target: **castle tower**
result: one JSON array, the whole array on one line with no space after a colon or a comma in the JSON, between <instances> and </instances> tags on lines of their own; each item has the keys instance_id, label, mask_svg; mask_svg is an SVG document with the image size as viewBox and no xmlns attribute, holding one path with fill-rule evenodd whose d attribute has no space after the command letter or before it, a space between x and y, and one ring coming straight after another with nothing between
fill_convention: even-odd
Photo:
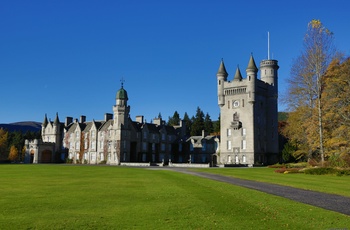
<instances>
[{"instance_id":1,"label":"castle tower","mask_svg":"<svg viewBox=\"0 0 350 230\"><path fill-rule=\"evenodd\" d=\"M277 156L278 152L277 113L277 90L275 86L277 83L277 60L262 61L262 68L261 79L258 79L258 70L253 57L251 54L246 71L246 77L243 78L238 67L232 81L227 80L228 75L222 60L217 74L218 94L218 102L220 109L220 152L219 163L230 165L234 164L251 166L258 163L265 164L271 162L272 156Z\"/></svg>"},{"instance_id":2,"label":"castle tower","mask_svg":"<svg viewBox=\"0 0 350 230\"><path fill-rule=\"evenodd\" d=\"M113 148L115 152L112 152L112 155L118 156L108 162L111 164L118 164L122 161L130 161L130 128L129 119L130 107L127 103L128 99L127 91L123 87L123 82L121 88L116 95L116 104L117 105L113 106L114 116L113 130L115 130L115 135L112 141Z\"/></svg>"},{"instance_id":3,"label":"castle tower","mask_svg":"<svg viewBox=\"0 0 350 230\"><path fill-rule=\"evenodd\" d=\"M130 106L127 105L128 97L127 92L123 87L123 82L121 88L121 89L117 91L116 98L116 104L117 105L113 106L114 118L114 128L116 129L120 129L123 127L122 126L126 125L127 121L129 117Z\"/></svg>"}]
</instances>

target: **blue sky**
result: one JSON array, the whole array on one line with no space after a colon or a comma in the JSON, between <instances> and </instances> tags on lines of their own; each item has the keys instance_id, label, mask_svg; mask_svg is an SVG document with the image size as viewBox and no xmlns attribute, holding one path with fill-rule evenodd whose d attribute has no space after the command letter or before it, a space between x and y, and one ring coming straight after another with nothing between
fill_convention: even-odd
<instances>
[{"instance_id":1,"label":"blue sky","mask_svg":"<svg viewBox=\"0 0 350 230\"><path fill-rule=\"evenodd\" d=\"M138 115L144 115L148 123L160 113L166 121L176 110L182 118L185 112L190 116L194 115L198 106L214 120L220 115L217 100L216 74L222 57L229 73L229 79L233 78L237 65L239 65L243 75L252 52L257 64L263 59L267 59L267 32L270 31L270 56L279 61L279 93L284 95L292 61L300 54L308 22L314 19L320 19L322 23L334 33L336 47L348 55L350 51L350 4L349 0L323 1L234 1L230 0L172 1L138 1L126 0L104 1L30 1L0 0L0 76L1 82L0 123L8 123L20 121L42 121L45 114L53 120L57 111L62 122L67 115L77 118L84 114L88 120L102 120L105 113L112 113L116 93L121 87L120 79L125 79L124 87L128 93L132 120ZM279 111L286 110L285 105L279 104Z\"/></svg>"}]
</instances>

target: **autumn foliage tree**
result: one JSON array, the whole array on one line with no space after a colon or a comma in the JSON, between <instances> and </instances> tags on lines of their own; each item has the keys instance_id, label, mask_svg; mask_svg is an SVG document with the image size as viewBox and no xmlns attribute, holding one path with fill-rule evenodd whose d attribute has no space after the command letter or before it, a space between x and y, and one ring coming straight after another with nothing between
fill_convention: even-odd
<instances>
[{"instance_id":1,"label":"autumn foliage tree","mask_svg":"<svg viewBox=\"0 0 350 230\"><path fill-rule=\"evenodd\" d=\"M10 161L16 161L18 158L18 151L17 149L13 144L10 149L9 155L8 158Z\"/></svg>"},{"instance_id":2,"label":"autumn foliage tree","mask_svg":"<svg viewBox=\"0 0 350 230\"><path fill-rule=\"evenodd\" d=\"M325 146L331 156L337 154L343 158L349 158L350 150L350 96L349 98L350 90L350 57L342 61L341 58L336 58L329 66L324 78L324 85L322 95L324 103L323 107L324 109L325 142Z\"/></svg>"},{"instance_id":3,"label":"autumn foliage tree","mask_svg":"<svg viewBox=\"0 0 350 230\"><path fill-rule=\"evenodd\" d=\"M333 34L318 20L312 20L308 25L307 33L304 38L304 48L300 55L294 62L291 71L291 77L288 83L288 96L286 100L294 115L287 119L288 124L285 129L285 133L290 140L296 144L302 146L304 150L304 154L310 154L312 152L319 152L322 162L324 162L324 146L323 113L323 101L321 97L324 83L324 75L329 64L334 57L335 51L333 44ZM297 119L295 116L299 116Z\"/></svg>"}]
</instances>

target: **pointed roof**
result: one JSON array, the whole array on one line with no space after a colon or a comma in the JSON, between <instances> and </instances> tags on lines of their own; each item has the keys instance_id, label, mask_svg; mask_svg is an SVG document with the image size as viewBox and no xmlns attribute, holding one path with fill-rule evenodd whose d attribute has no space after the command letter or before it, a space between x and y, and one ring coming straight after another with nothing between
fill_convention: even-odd
<instances>
[{"instance_id":1,"label":"pointed roof","mask_svg":"<svg viewBox=\"0 0 350 230\"><path fill-rule=\"evenodd\" d=\"M43 127L46 127L48 123L47 114L45 114L44 120L42 124Z\"/></svg>"},{"instance_id":2,"label":"pointed roof","mask_svg":"<svg viewBox=\"0 0 350 230\"><path fill-rule=\"evenodd\" d=\"M56 113L56 118L55 116L54 124L57 125L60 123L58 115L58 113Z\"/></svg>"},{"instance_id":3,"label":"pointed roof","mask_svg":"<svg viewBox=\"0 0 350 230\"><path fill-rule=\"evenodd\" d=\"M251 70L255 72L259 71L258 70L258 68L257 68L252 54L251 54L247 69L245 70Z\"/></svg>"},{"instance_id":4,"label":"pointed roof","mask_svg":"<svg viewBox=\"0 0 350 230\"><path fill-rule=\"evenodd\" d=\"M236 72L233 80L237 81L241 81L242 80L242 76L238 65L236 71Z\"/></svg>"},{"instance_id":5,"label":"pointed roof","mask_svg":"<svg viewBox=\"0 0 350 230\"><path fill-rule=\"evenodd\" d=\"M228 75L228 74L225 67L223 59L222 58L219 69L218 70L217 75L224 75L226 78Z\"/></svg>"}]
</instances>

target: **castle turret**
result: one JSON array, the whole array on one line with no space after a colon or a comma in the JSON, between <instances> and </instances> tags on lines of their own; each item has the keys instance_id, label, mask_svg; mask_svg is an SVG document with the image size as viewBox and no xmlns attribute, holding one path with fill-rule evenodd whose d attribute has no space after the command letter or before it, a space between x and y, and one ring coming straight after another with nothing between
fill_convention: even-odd
<instances>
[{"instance_id":1,"label":"castle turret","mask_svg":"<svg viewBox=\"0 0 350 230\"><path fill-rule=\"evenodd\" d=\"M264 60L260 62L260 70L261 80L275 87L275 95L277 95L278 91L278 68L279 70L278 61L276 60Z\"/></svg>"},{"instance_id":2,"label":"castle turret","mask_svg":"<svg viewBox=\"0 0 350 230\"><path fill-rule=\"evenodd\" d=\"M42 124L42 132L41 132L43 136L45 133L45 129L48 123L47 115L45 114L44 120Z\"/></svg>"},{"instance_id":3,"label":"castle turret","mask_svg":"<svg viewBox=\"0 0 350 230\"><path fill-rule=\"evenodd\" d=\"M224 82L228 81L227 80L228 73L227 73L223 60L222 60L220 64L220 66L217 73L217 77L218 83L217 82L218 88L218 103L221 108L225 103L224 88Z\"/></svg>"},{"instance_id":4,"label":"castle turret","mask_svg":"<svg viewBox=\"0 0 350 230\"><path fill-rule=\"evenodd\" d=\"M253 103L255 102L255 88L256 88L255 84L257 79L257 75L258 69L256 66L253 56L251 54L247 69L246 70L248 82L248 86L247 89L249 94L248 97L248 102Z\"/></svg>"},{"instance_id":5,"label":"castle turret","mask_svg":"<svg viewBox=\"0 0 350 230\"><path fill-rule=\"evenodd\" d=\"M128 98L127 92L123 87L123 83L120 90L119 89L116 95L116 104L113 108L114 114L114 125L117 129L121 128L121 125L125 125L129 116L129 112L130 108L127 104Z\"/></svg>"}]
</instances>

